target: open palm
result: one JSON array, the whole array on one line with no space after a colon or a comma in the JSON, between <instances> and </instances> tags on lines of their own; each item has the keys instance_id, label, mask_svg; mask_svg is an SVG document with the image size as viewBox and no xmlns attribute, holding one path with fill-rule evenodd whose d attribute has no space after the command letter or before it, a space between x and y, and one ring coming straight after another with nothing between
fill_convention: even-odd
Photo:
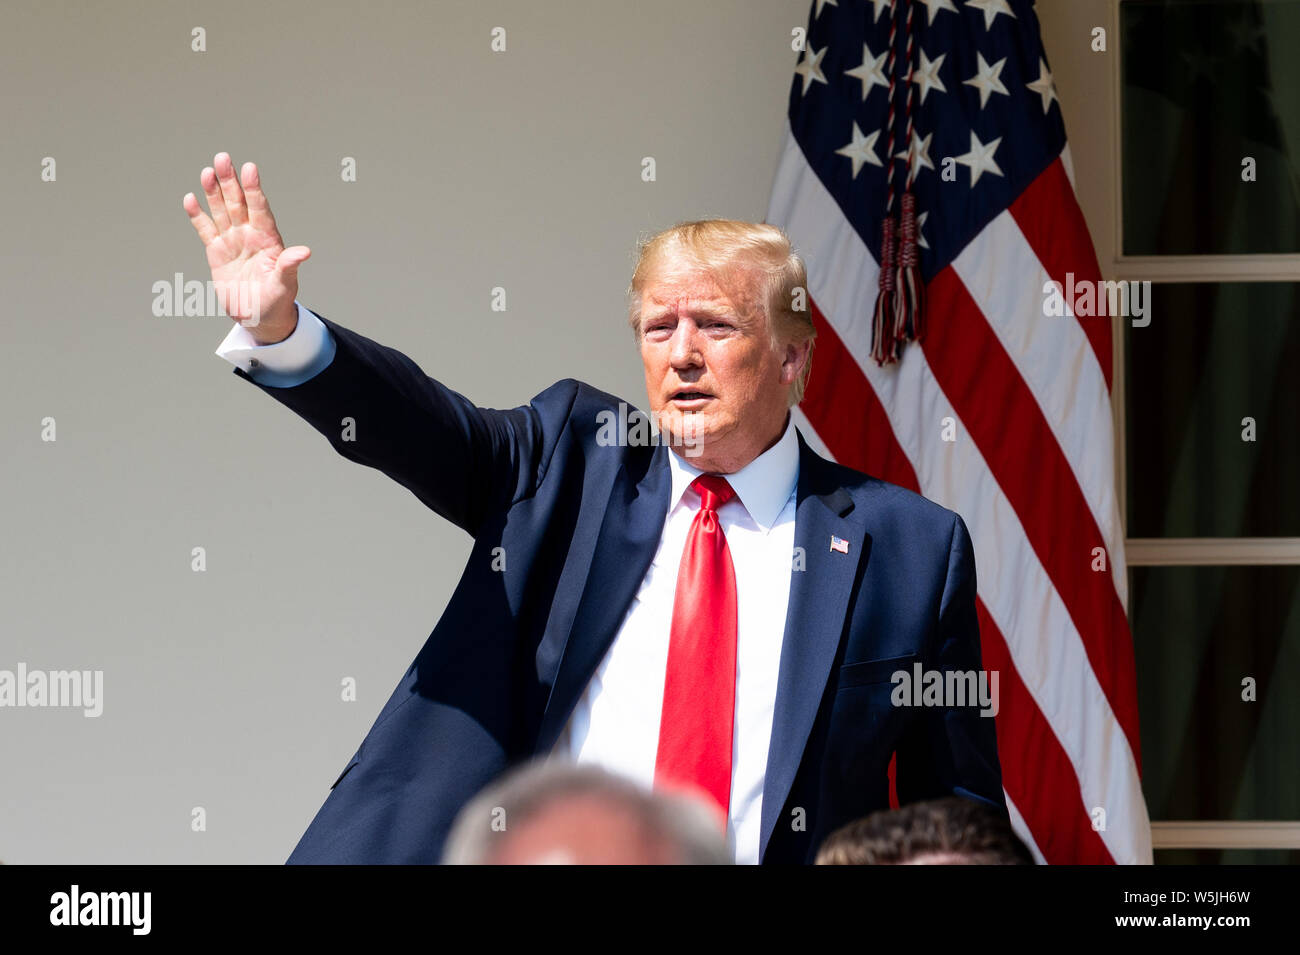
<instances>
[{"instance_id":1,"label":"open palm","mask_svg":"<svg viewBox=\"0 0 1300 955\"><path fill-rule=\"evenodd\" d=\"M264 343L282 340L292 331L297 319L293 304L298 292L297 269L312 254L307 246L285 247L261 186L256 164L245 163L237 180L230 156L223 152L215 155L213 166L202 169L200 180L211 215L205 214L193 193L187 193L182 203L204 246L217 296L227 315L246 326L256 339Z\"/></svg>"}]
</instances>

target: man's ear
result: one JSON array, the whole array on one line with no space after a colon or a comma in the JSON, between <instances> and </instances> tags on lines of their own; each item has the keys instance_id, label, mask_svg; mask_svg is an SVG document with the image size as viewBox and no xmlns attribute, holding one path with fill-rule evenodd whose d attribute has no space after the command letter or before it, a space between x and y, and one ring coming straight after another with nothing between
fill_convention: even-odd
<instances>
[{"instance_id":1,"label":"man's ear","mask_svg":"<svg viewBox=\"0 0 1300 955\"><path fill-rule=\"evenodd\" d=\"M780 380L782 384L790 385L797 381L799 375L808 359L813 340L809 338L802 341L789 343L785 346L783 354Z\"/></svg>"}]
</instances>

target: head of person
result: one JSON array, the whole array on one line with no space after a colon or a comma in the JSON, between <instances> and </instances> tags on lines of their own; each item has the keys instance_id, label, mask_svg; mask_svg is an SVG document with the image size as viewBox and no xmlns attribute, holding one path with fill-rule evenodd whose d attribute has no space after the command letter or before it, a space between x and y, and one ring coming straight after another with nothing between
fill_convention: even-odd
<instances>
[{"instance_id":1,"label":"head of person","mask_svg":"<svg viewBox=\"0 0 1300 955\"><path fill-rule=\"evenodd\" d=\"M642 355L650 413L669 446L703 471L726 474L739 470L782 437L789 409L801 399L810 370L815 330L807 306L806 269L784 232L772 225L721 219L707 219L680 224L643 240L628 292L629 321Z\"/></svg>"},{"instance_id":2,"label":"head of person","mask_svg":"<svg viewBox=\"0 0 1300 955\"><path fill-rule=\"evenodd\" d=\"M895 810L880 811L838 829L823 842L816 859L817 865L912 865L935 864L990 865L1031 865L1036 862L1029 850L1014 832L1007 816L993 807L961 797L914 803Z\"/></svg>"},{"instance_id":3,"label":"head of person","mask_svg":"<svg viewBox=\"0 0 1300 955\"><path fill-rule=\"evenodd\" d=\"M714 812L702 802L680 795L650 791L599 768L538 759L508 773L469 802L456 817L445 846L443 860L447 864L731 864L733 860Z\"/></svg>"}]
</instances>

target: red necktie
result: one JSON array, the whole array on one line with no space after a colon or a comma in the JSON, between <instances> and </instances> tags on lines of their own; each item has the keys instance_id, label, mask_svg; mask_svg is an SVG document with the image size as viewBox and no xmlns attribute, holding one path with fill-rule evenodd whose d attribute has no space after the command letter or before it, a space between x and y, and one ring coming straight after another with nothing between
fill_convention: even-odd
<instances>
[{"instance_id":1,"label":"red necktie","mask_svg":"<svg viewBox=\"0 0 1300 955\"><path fill-rule=\"evenodd\" d=\"M690 486L701 496L701 506L690 527L681 560L675 593L655 775L655 786L702 789L720 805L725 823L729 807L732 761L737 645L737 599L733 563L716 511L736 494L723 477L708 474L697 477Z\"/></svg>"}]
</instances>

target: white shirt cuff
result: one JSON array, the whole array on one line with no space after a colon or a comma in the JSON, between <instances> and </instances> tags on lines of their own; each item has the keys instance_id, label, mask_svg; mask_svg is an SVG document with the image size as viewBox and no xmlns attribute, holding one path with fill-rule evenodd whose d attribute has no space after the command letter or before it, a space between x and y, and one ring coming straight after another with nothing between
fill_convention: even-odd
<instances>
[{"instance_id":1,"label":"white shirt cuff","mask_svg":"<svg viewBox=\"0 0 1300 955\"><path fill-rule=\"evenodd\" d=\"M245 372L258 383L279 387L289 387L311 378L331 362L334 354L334 341L327 328L314 313L295 301L297 309L297 323L293 332L281 342L259 345L244 325L235 323L216 350L216 354Z\"/></svg>"}]
</instances>

